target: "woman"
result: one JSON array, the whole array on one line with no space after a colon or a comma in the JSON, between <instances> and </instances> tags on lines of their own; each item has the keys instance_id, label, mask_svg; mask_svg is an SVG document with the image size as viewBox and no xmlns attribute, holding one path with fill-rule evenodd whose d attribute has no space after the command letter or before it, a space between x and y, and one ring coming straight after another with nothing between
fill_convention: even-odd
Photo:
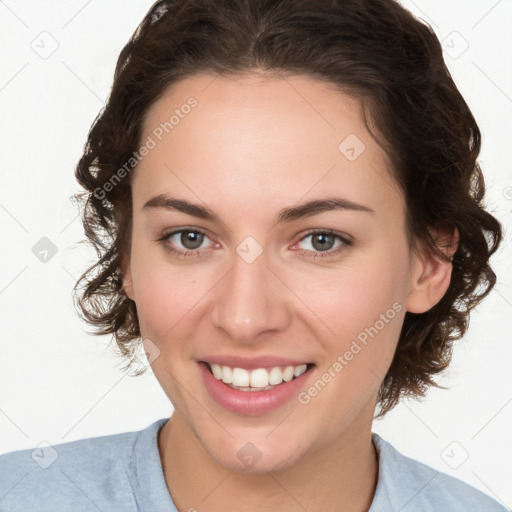
<instances>
[{"instance_id":1,"label":"woman","mask_svg":"<svg viewBox=\"0 0 512 512\"><path fill-rule=\"evenodd\" d=\"M486 296L496 281L488 260L502 240L499 222L483 209L484 182L478 163L481 132L446 68L435 34L392 0L192 1L182 3L156 2L120 55L109 100L92 127L75 175L85 191L84 227L101 259L81 277L77 287L82 315L102 334L113 334L123 355L132 363L141 341L153 371L175 409L172 417L159 420L143 431L72 442L38 452L22 451L2 456L2 506L7 510L279 510L415 511L505 510L500 504L470 486L400 454L371 430L376 406L381 417L406 396L421 396L448 365L453 341L465 334L470 310Z\"/></svg>"}]
</instances>

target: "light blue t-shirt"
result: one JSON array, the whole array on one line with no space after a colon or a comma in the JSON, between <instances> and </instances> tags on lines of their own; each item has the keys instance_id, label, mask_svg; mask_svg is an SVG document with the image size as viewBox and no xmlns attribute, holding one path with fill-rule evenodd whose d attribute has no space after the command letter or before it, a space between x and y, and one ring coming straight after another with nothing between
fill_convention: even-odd
<instances>
[{"instance_id":1,"label":"light blue t-shirt","mask_svg":"<svg viewBox=\"0 0 512 512\"><path fill-rule=\"evenodd\" d=\"M153 423L144 430L86 439L50 446L7 453L0 456L0 512L58 512L113 511L178 512L166 486L157 444L157 433L169 418L163 418ZM505 508L483 493L457 479L437 471L419 462L404 456L373 432L372 437L379 456L379 477L375 495L369 512L506 512ZM189 507L201 509L200 501Z\"/></svg>"}]
</instances>

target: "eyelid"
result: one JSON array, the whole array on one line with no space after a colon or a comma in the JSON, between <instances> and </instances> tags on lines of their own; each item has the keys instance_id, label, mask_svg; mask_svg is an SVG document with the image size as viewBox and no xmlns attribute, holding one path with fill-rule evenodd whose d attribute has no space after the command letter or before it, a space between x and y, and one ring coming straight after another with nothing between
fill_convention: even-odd
<instances>
[{"instance_id":1,"label":"eyelid","mask_svg":"<svg viewBox=\"0 0 512 512\"><path fill-rule=\"evenodd\" d=\"M302 235L298 242L291 247L297 252L307 258L311 258L315 259L319 258L328 260L337 258L353 244L353 239L351 236L329 229L313 228ZM325 251L315 251L298 248L298 244L308 237L317 234L321 234L331 236L340 240L341 242L339 246Z\"/></svg>"},{"instance_id":2,"label":"eyelid","mask_svg":"<svg viewBox=\"0 0 512 512\"><path fill-rule=\"evenodd\" d=\"M338 237L344 241L345 243L349 244L353 243L353 238L349 235L345 233L339 232L335 230L327 228L321 229L323 228L314 228L309 230L304 234L300 237L299 241L301 241L308 236L315 234L326 234Z\"/></svg>"},{"instance_id":3,"label":"eyelid","mask_svg":"<svg viewBox=\"0 0 512 512\"><path fill-rule=\"evenodd\" d=\"M184 226L179 228L173 229L167 232L165 231L161 236L156 239L157 242L161 242L169 251L169 245L167 242L171 237L177 234L184 232L189 232L198 233L203 235L208 238L211 238L208 234L204 229L193 227ZM186 249L175 249L175 252L179 253L180 252L184 253L189 252L199 253L207 249L198 249L194 250Z\"/></svg>"},{"instance_id":4,"label":"eyelid","mask_svg":"<svg viewBox=\"0 0 512 512\"><path fill-rule=\"evenodd\" d=\"M210 238L206 230L196 227L183 226L178 228L172 229L168 231L164 231L162 235L156 241L163 241L167 239L176 234L183 232L193 232L202 234Z\"/></svg>"}]
</instances>

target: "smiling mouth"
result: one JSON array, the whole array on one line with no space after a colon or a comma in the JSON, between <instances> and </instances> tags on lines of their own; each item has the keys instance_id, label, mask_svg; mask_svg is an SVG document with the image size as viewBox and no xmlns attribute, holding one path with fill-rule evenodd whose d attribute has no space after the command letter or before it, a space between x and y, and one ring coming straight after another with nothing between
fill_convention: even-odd
<instances>
[{"instance_id":1,"label":"smiling mouth","mask_svg":"<svg viewBox=\"0 0 512 512\"><path fill-rule=\"evenodd\" d=\"M299 377L315 365L312 363L306 363L295 366L277 366L266 368L256 368L249 370L243 368L226 366L204 361L207 367L216 379L221 381L229 387L236 390L252 392L269 390Z\"/></svg>"}]
</instances>

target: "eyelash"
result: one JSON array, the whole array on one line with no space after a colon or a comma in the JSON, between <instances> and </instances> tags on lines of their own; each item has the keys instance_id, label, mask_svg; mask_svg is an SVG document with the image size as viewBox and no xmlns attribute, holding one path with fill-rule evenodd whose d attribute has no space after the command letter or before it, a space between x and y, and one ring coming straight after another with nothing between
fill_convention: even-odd
<instances>
[{"instance_id":1,"label":"eyelash","mask_svg":"<svg viewBox=\"0 0 512 512\"><path fill-rule=\"evenodd\" d=\"M325 251L320 251L298 250L300 255L312 258L322 258L335 256L342 252L348 246L352 246L352 241L336 232L328 229L321 230L317 229L308 232L298 241L301 242L309 236L317 234L321 234L329 236L333 236L341 241L342 243L337 249ZM179 229L164 235L156 241L161 243L166 251L180 258L193 257L191 256L198 257L207 249L193 250L183 250L177 249L169 244L168 240L174 235L185 232L200 234L208 236L205 232L199 229Z\"/></svg>"}]
</instances>

